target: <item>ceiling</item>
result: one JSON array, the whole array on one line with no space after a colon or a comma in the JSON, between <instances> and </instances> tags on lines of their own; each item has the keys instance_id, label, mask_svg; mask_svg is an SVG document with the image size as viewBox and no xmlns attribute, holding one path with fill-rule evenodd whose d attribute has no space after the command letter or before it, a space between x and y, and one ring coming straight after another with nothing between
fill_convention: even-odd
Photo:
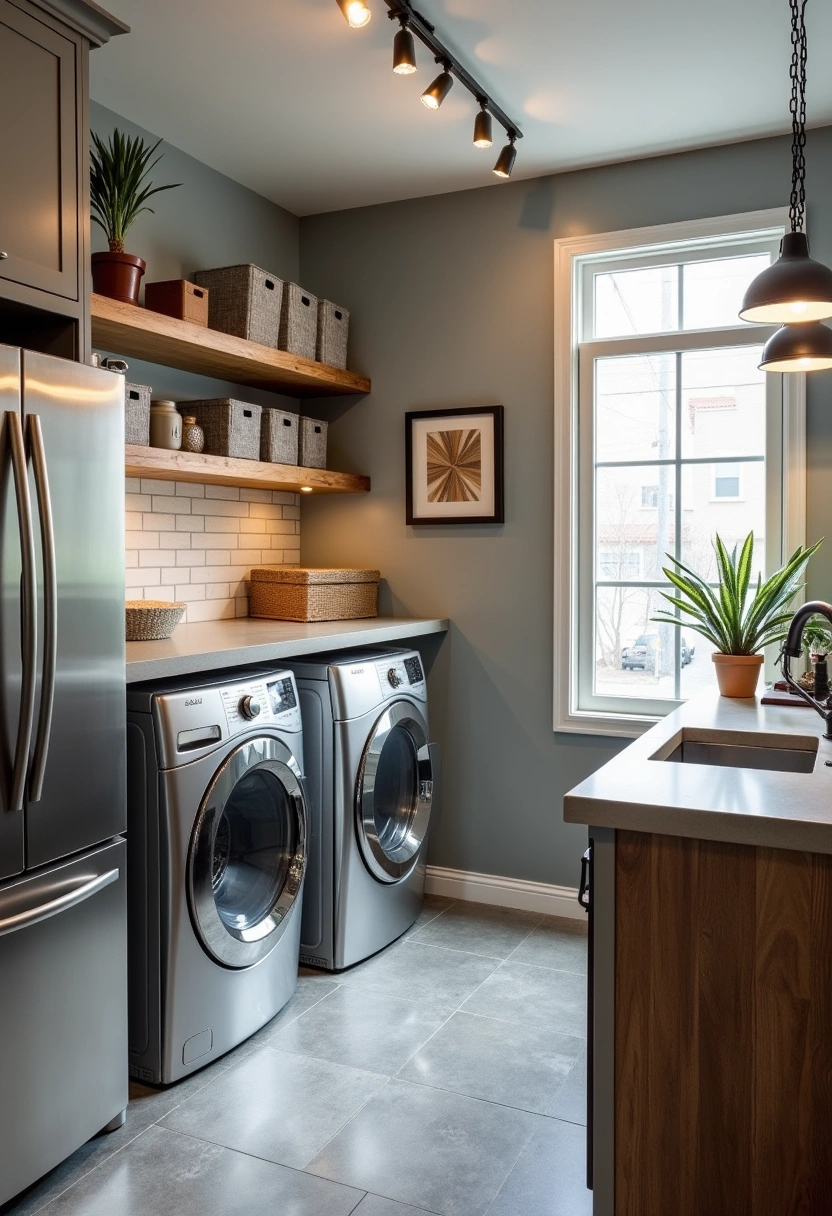
<instances>
[{"instance_id":1,"label":"ceiling","mask_svg":"<svg viewBox=\"0 0 832 1216\"><path fill-rule=\"evenodd\" d=\"M383 0L369 0L374 17L364 30L350 30L332 0L110 0L112 8L133 30L92 55L93 98L299 215L500 183L490 172L501 141L491 150L474 149L471 140L475 102L457 82L439 112L429 112L417 99L438 70L423 47L416 76L400 77L391 72L392 23ZM788 129L789 8L786 0L583 0L417 0L416 6L522 130L514 179L598 163L779 133ZM809 33L809 124L832 123L832 75L824 67L832 57L832 5L817 0L806 10Z\"/></svg>"}]
</instances>

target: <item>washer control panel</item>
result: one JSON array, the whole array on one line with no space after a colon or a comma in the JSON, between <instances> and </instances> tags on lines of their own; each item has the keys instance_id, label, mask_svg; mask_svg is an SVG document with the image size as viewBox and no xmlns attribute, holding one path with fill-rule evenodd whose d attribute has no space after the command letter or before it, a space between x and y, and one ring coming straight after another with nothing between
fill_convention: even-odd
<instances>
[{"instance_id":1,"label":"washer control panel","mask_svg":"<svg viewBox=\"0 0 832 1216\"><path fill-rule=\"evenodd\" d=\"M399 690L404 691L413 690L417 695L425 697L425 679L419 654L407 654L402 656L392 655L375 664L382 692L385 699L394 696Z\"/></svg>"},{"instance_id":2,"label":"washer control panel","mask_svg":"<svg viewBox=\"0 0 832 1216\"><path fill-rule=\"evenodd\" d=\"M290 672L280 672L253 680L249 679L239 683L223 687L220 691L230 735L247 728L254 722L261 725L271 723L280 725L284 729L298 732L301 728L300 708L294 677Z\"/></svg>"}]
</instances>

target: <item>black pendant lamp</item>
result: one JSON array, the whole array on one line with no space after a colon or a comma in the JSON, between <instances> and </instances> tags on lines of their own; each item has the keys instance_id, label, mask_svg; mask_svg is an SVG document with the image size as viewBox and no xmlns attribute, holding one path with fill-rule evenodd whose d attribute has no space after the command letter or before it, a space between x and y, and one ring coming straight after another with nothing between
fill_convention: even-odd
<instances>
[{"instance_id":1,"label":"black pendant lamp","mask_svg":"<svg viewBox=\"0 0 832 1216\"><path fill-rule=\"evenodd\" d=\"M832 328L817 321L800 324L781 326L765 345L760 369L770 372L808 372L832 368Z\"/></svg>"},{"instance_id":2,"label":"black pendant lamp","mask_svg":"<svg viewBox=\"0 0 832 1216\"><path fill-rule=\"evenodd\" d=\"M747 289L739 315L742 320L769 324L775 323L804 330L802 334L791 337L780 332L772 337L761 365L771 370L813 370L818 366L826 367L832 340L832 332L816 323L832 316L832 270L810 258L807 236L803 230L805 212L806 76L807 43L805 23L806 0L790 0L793 51L790 71L792 90L790 106L792 122L792 185L790 201L790 232L783 237L779 259L754 279ZM795 352L796 365L786 368L782 366L790 349ZM767 355L772 342L776 349L776 368Z\"/></svg>"}]
</instances>

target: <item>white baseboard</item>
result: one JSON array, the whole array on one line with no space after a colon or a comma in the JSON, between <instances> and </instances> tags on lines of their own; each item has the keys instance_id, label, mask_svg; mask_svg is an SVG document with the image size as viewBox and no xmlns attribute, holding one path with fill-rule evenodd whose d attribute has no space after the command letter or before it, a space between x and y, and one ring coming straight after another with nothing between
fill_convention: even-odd
<instances>
[{"instance_id":1,"label":"white baseboard","mask_svg":"<svg viewBox=\"0 0 832 1216\"><path fill-rule=\"evenodd\" d=\"M585 920L587 915L577 901L577 889L530 881L457 870L428 865L425 892L455 899L536 912L557 916Z\"/></svg>"}]
</instances>

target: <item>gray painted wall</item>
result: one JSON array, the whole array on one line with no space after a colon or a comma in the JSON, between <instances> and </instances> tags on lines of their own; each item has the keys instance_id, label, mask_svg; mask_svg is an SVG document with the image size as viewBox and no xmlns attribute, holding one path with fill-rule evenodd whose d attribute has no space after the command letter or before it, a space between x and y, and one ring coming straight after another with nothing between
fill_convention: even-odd
<instances>
[{"instance_id":1,"label":"gray painted wall","mask_svg":"<svg viewBox=\"0 0 832 1216\"><path fill-rule=\"evenodd\" d=\"M380 567L389 584L386 606L417 615L449 615L454 625L431 671L432 720L445 755L444 811L432 839L431 860L434 864L574 886L586 833L561 821L562 794L610 757L619 743L552 732L553 418L553 239L778 206L787 202L790 173L788 142L779 138L303 219L300 226L300 266L303 285L352 309L351 366L372 376L373 395L353 403L315 403L322 416L331 418L331 464L372 476L373 491L367 496L304 503L302 561L311 564L344 563ZM501 527L405 527L403 415L407 409L501 403L506 407L506 524ZM809 536L827 532L832 518L832 379L825 373L812 378L809 395ZM832 263L832 128L809 134L809 223L815 256ZM832 535L811 576L812 594L832 597Z\"/></svg>"},{"instance_id":2,"label":"gray painted wall","mask_svg":"<svg viewBox=\"0 0 832 1216\"><path fill-rule=\"evenodd\" d=\"M129 231L126 249L147 261L146 282L189 277L198 269L249 262L262 266L284 280L297 281L299 256L299 219L275 204L165 142L159 150L164 156L152 175L153 183L182 182L178 189L161 193L148 202L155 214L142 214ZM155 396L178 400L231 396L266 405L286 404L286 397L177 371L130 359L130 379L152 385ZM159 138L93 101L91 108L91 128L105 140L115 127L128 134ZM106 250L106 239L97 224L92 226L92 250Z\"/></svg>"}]
</instances>

